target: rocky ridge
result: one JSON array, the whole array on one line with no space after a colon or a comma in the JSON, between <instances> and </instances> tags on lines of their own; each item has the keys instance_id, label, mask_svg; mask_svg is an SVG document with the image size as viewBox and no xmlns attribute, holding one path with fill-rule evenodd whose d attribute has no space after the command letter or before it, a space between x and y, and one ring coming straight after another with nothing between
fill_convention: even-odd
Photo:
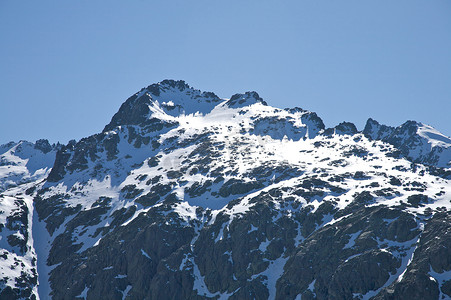
<instances>
[{"instance_id":1,"label":"rocky ridge","mask_svg":"<svg viewBox=\"0 0 451 300\"><path fill-rule=\"evenodd\" d=\"M229 99L221 99L212 93L195 90L182 81L165 80L141 90L126 101L101 133L64 145L51 145L46 142L10 144L0 147L3 167L14 167L15 172L0 172L0 208L2 221L0 266L2 282L0 295L2 299L32 298L81 299L353 299L443 299L451 297L451 192L449 163L451 140L427 125L410 121L396 128L381 125L370 118L362 133L348 121L328 129L316 114L299 108L281 109L271 107L255 92L234 95ZM34 150L19 152L18 146Z\"/></svg>"}]
</instances>

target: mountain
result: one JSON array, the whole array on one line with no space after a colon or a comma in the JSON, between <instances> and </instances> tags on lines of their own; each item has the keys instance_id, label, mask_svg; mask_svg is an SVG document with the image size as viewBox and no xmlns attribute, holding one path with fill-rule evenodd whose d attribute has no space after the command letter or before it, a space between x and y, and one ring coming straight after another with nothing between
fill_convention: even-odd
<instances>
[{"instance_id":1,"label":"mountain","mask_svg":"<svg viewBox=\"0 0 451 300\"><path fill-rule=\"evenodd\" d=\"M283 109L271 107L255 92L236 94L223 100L213 93L196 90L182 81L166 80L143 89L126 100L101 133L62 145L51 145L46 142L9 144L0 147L2 159L0 201L1 214L0 299L376 299L445 299L451 297L451 198L450 139L427 125L410 121L396 128L381 125L370 118L361 133L353 123L345 122L328 129L316 114L299 108Z\"/></svg>"},{"instance_id":2,"label":"mountain","mask_svg":"<svg viewBox=\"0 0 451 300\"><path fill-rule=\"evenodd\" d=\"M12 142L4 145L0 145L0 263L0 299L36 298L38 277L36 266L36 255L32 233L32 219L34 211L32 194L37 185L45 181L54 163L57 151L61 145L52 145L46 140L39 140L34 143L23 141L16 143Z\"/></svg>"},{"instance_id":3,"label":"mountain","mask_svg":"<svg viewBox=\"0 0 451 300\"><path fill-rule=\"evenodd\" d=\"M379 124L376 120L369 119L363 131L366 136L372 139L381 140L391 144L397 148L403 155L413 162L442 167L451 168L451 142L450 138L442 134L430 126L413 121L408 121L396 128Z\"/></svg>"}]
</instances>

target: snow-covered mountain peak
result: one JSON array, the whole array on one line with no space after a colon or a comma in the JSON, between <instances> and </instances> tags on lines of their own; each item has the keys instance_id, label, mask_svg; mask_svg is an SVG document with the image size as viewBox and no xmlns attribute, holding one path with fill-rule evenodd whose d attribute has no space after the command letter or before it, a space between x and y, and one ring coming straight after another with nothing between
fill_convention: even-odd
<instances>
[{"instance_id":1,"label":"snow-covered mountain peak","mask_svg":"<svg viewBox=\"0 0 451 300\"><path fill-rule=\"evenodd\" d=\"M451 139L430 126L419 122L410 120L397 127L382 125L370 118L367 122L363 132L366 136L374 140L381 140L390 143L398 149L402 155L414 162L441 167L451 168Z\"/></svg>"},{"instance_id":2,"label":"snow-covered mountain peak","mask_svg":"<svg viewBox=\"0 0 451 300\"><path fill-rule=\"evenodd\" d=\"M163 80L162 82L148 86L145 90L151 94L151 98L163 111L169 115L176 116L183 114L190 114L198 112L204 114L209 112L219 103L224 101L212 92L203 92L193 88L181 80L177 81L171 80Z\"/></svg>"},{"instance_id":3,"label":"snow-covered mountain peak","mask_svg":"<svg viewBox=\"0 0 451 300\"><path fill-rule=\"evenodd\" d=\"M441 133L434 128L428 125L422 124L420 122L420 125L417 130L417 134L426 139L427 139L429 144L433 147L437 146L445 148L447 148L451 147L451 138Z\"/></svg>"},{"instance_id":4,"label":"snow-covered mountain peak","mask_svg":"<svg viewBox=\"0 0 451 300\"><path fill-rule=\"evenodd\" d=\"M105 127L104 131L108 131L118 126L125 125L138 125L143 124L149 119L153 117L161 118L165 119L165 115L170 116L175 116L193 114L198 112L205 114L211 111L215 106L224 101L211 92L203 92L191 87L183 81L163 80L164 81L149 86L143 89L126 100L121 106L119 110L113 117L110 123Z\"/></svg>"},{"instance_id":5,"label":"snow-covered mountain peak","mask_svg":"<svg viewBox=\"0 0 451 300\"><path fill-rule=\"evenodd\" d=\"M183 80L174 80L166 79L156 84L152 84L145 89L149 90L153 95L158 96L162 93L163 93L168 90L177 90L183 92L184 90L188 90L193 89Z\"/></svg>"},{"instance_id":6,"label":"snow-covered mountain peak","mask_svg":"<svg viewBox=\"0 0 451 300\"><path fill-rule=\"evenodd\" d=\"M10 143L0 147L0 299L260 299L443 299L451 295L451 201L451 170L445 168L450 157L450 139L428 126L411 120L398 127L384 126L370 119L362 133L349 121L327 129L315 113L300 108L280 109L267 105L255 91L221 99L212 93L195 90L183 81L166 80L149 86L127 99L102 132L62 146L52 146L46 141Z\"/></svg>"},{"instance_id":7,"label":"snow-covered mountain peak","mask_svg":"<svg viewBox=\"0 0 451 300\"><path fill-rule=\"evenodd\" d=\"M32 143L27 141L11 142L0 146L0 192L13 186L40 179L44 179L50 171L54 161L56 153L60 146L61 145L52 145L46 140L42 139Z\"/></svg>"},{"instance_id":8,"label":"snow-covered mountain peak","mask_svg":"<svg viewBox=\"0 0 451 300\"><path fill-rule=\"evenodd\" d=\"M239 108L251 105L258 103L260 103L264 105L268 104L261 98L257 92L253 91L250 92L246 92L243 94L235 94L227 101L226 105L231 108Z\"/></svg>"}]
</instances>

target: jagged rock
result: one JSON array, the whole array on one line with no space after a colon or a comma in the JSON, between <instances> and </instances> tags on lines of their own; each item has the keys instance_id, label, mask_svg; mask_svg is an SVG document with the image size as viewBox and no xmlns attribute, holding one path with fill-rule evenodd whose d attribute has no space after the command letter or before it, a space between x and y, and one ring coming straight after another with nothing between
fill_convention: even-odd
<instances>
[{"instance_id":1,"label":"jagged rock","mask_svg":"<svg viewBox=\"0 0 451 300\"><path fill-rule=\"evenodd\" d=\"M226 102L226 105L231 108L240 108L246 106L252 105L253 104L260 103L264 105L268 104L259 96L257 92L253 91L251 92L247 92L244 94L235 94L231 97L229 101Z\"/></svg>"}]
</instances>

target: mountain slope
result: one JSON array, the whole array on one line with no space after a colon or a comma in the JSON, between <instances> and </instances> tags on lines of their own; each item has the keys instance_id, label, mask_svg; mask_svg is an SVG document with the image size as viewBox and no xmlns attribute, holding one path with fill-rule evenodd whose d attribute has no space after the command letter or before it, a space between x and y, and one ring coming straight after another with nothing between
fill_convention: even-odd
<instances>
[{"instance_id":1,"label":"mountain slope","mask_svg":"<svg viewBox=\"0 0 451 300\"><path fill-rule=\"evenodd\" d=\"M68 144L58 150L53 167L46 180L38 179L6 190L14 197L23 193L28 210L21 209L32 223L33 243L29 242L30 255L22 253L22 257L37 257L38 289L35 280L28 285L34 295L44 299L50 294L54 299L226 299L371 299L438 299L451 296L451 227L450 223L451 191L447 152L449 139L418 123L412 129L384 127L371 120L360 134L352 123L344 123L327 130L321 119L314 113L297 108L283 110L269 106L254 92L233 95L230 99L220 99L216 95L195 90L182 81L167 80L143 89L126 101L101 133ZM27 274L36 270L34 266L24 270Z\"/></svg>"},{"instance_id":2,"label":"mountain slope","mask_svg":"<svg viewBox=\"0 0 451 300\"><path fill-rule=\"evenodd\" d=\"M441 167L451 168L451 139L436 130L430 126L413 121L408 121L396 128L379 124L376 120L369 119L363 131L366 136L372 139L382 140L395 146L405 156L414 162Z\"/></svg>"},{"instance_id":3,"label":"mountain slope","mask_svg":"<svg viewBox=\"0 0 451 300\"><path fill-rule=\"evenodd\" d=\"M0 287L1 291L0 295L2 299L16 299L20 297L28 298L37 295L37 282L38 276L36 266L37 259L32 236L33 197L31 195L36 188L36 184L44 180L49 173L54 162L59 145L50 145L47 140L39 140L35 143L23 141L17 143L13 142L0 146L0 247L1 251L0 260Z\"/></svg>"}]
</instances>

